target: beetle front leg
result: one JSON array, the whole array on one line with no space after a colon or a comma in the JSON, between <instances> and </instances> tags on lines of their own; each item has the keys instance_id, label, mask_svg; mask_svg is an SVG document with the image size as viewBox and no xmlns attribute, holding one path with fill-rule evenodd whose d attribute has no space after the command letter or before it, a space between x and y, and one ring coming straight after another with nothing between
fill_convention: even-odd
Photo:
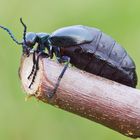
<instances>
[{"instance_id":1,"label":"beetle front leg","mask_svg":"<svg viewBox=\"0 0 140 140\"><path fill-rule=\"evenodd\" d=\"M51 98L54 96L57 90L61 80L66 70L67 69L70 62L70 57L66 56L62 56L64 57L60 58L61 62L66 63L64 66L64 67L58 78L53 90L53 92L49 93L48 97ZM59 60L58 59L58 61L59 61Z\"/></svg>"},{"instance_id":2,"label":"beetle front leg","mask_svg":"<svg viewBox=\"0 0 140 140\"><path fill-rule=\"evenodd\" d=\"M30 78L33 74L35 69L36 62L35 55L36 51L34 51L33 54L33 64L31 72L29 76L28 77L29 80Z\"/></svg>"},{"instance_id":3,"label":"beetle front leg","mask_svg":"<svg viewBox=\"0 0 140 140\"><path fill-rule=\"evenodd\" d=\"M35 60L34 69L34 71L32 68L33 73L32 71L31 74L29 76L32 74L33 74L33 77L31 82L29 86L30 89L33 84L35 80L37 73L37 72L39 69L39 60L40 56L47 58L50 56L48 54L43 52L39 52L37 55L37 59Z\"/></svg>"}]
</instances>

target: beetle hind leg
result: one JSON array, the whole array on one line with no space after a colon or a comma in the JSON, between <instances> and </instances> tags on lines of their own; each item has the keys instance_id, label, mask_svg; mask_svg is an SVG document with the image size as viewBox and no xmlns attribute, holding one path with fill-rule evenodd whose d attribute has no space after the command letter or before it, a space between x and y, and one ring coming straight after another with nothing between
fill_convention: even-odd
<instances>
[{"instance_id":1,"label":"beetle hind leg","mask_svg":"<svg viewBox=\"0 0 140 140\"><path fill-rule=\"evenodd\" d=\"M60 59L62 64L62 62L65 63L66 63L63 68L62 72L60 74L54 87L53 92L49 93L48 97L51 98L54 96L57 90L61 80L64 74L67 69L70 62L70 57L66 56L64 56ZM58 59L58 61L59 61L59 60Z\"/></svg>"}]
</instances>

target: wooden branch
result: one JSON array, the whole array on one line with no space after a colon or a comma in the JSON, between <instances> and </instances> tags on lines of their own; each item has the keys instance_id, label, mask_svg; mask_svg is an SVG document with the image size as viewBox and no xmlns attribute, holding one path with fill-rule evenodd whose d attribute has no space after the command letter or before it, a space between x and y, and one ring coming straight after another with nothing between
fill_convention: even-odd
<instances>
[{"instance_id":1,"label":"wooden branch","mask_svg":"<svg viewBox=\"0 0 140 140\"><path fill-rule=\"evenodd\" d=\"M40 68L37 74L35 82L30 90L28 87L31 80L28 80L27 78L31 71L32 67L32 56L28 57L22 56L20 69L19 73L23 88L28 95L33 95L40 100L65 110L81 116L104 125L127 136L134 138L140 137L140 90L131 88L109 80L82 71L73 67L72 68L68 68L62 80L55 96L50 100L47 97L48 92L52 91L59 75L63 68L63 66L57 63L45 58L41 58L39 64L40 64Z\"/></svg>"}]
</instances>

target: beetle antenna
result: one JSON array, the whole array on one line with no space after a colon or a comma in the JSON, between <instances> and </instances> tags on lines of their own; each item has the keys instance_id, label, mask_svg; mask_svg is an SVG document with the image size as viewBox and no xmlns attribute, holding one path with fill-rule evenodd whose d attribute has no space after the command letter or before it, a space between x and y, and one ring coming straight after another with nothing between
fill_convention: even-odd
<instances>
[{"instance_id":1,"label":"beetle antenna","mask_svg":"<svg viewBox=\"0 0 140 140\"><path fill-rule=\"evenodd\" d=\"M1 28L8 32L8 33L14 42L15 42L19 45L22 45L22 43L17 41L17 40L14 36L12 32L7 28L3 26L0 25L0 29Z\"/></svg>"},{"instance_id":2,"label":"beetle antenna","mask_svg":"<svg viewBox=\"0 0 140 140\"><path fill-rule=\"evenodd\" d=\"M23 37L23 41L24 39L25 44L27 44L26 41L26 37L27 27L23 21L21 17L20 20L20 21L24 28Z\"/></svg>"}]
</instances>

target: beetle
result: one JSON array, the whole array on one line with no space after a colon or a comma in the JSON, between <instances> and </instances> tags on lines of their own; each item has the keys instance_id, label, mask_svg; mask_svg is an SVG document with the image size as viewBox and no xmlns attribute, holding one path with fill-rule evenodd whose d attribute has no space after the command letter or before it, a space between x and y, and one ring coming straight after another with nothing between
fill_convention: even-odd
<instances>
[{"instance_id":1,"label":"beetle","mask_svg":"<svg viewBox=\"0 0 140 140\"><path fill-rule=\"evenodd\" d=\"M54 91L49 97L53 97L59 85L60 81L64 74L69 64L70 63L76 67L87 72L103 77L131 87L135 88L137 84L137 80L136 67L134 62L123 47L116 42L113 38L108 35L104 33L99 29L91 27L80 25L75 25L61 28L55 31L51 34L45 33L38 33L30 32L26 33L27 27L23 22L21 18L20 21L24 27L23 41L21 43L17 41L9 29L3 26L0 26L9 33L11 37L17 44L22 45L23 53L29 56L32 51L33 53L33 67L28 79L33 75L32 81L28 88L34 83L35 77L39 68L38 64L39 62L39 58L42 54L47 58L52 59L54 55L55 55L59 63L66 63L61 73L55 86ZM33 49L36 43L38 44L37 49ZM35 55L37 54L37 60ZM47 48L47 53L46 51Z\"/></svg>"}]
</instances>

